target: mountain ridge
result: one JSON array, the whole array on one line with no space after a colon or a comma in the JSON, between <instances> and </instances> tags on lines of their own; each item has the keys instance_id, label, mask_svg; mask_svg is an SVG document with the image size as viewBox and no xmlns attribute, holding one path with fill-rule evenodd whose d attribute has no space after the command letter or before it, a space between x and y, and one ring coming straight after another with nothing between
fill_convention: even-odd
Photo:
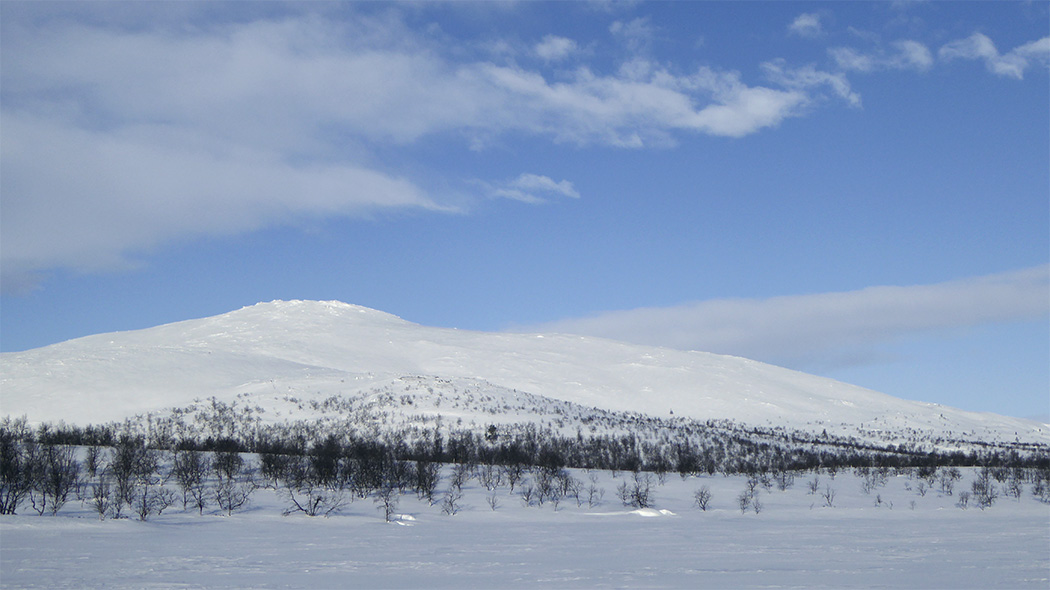
<instances>
[{"instance_id":1,"label":"mountain ridge","mask_svg":"<svg viewBox=\"0 0 1050 590\"><path fill-rule=\"evenodd\" d=\"M264 409L283 397L313 400L363 395L384 383L407 376L477 380L497 387L614 412L629 412L666 417L672 415L699 420L729 420L757 428L782 427L814 433L825 431L848 436L860 431L922 431L969 440L1050 443L1050 427L1036 422L906 400L840 382L737 357L628 344L605 339L561 334L491 333L421 326L382 311L342 302L296 300L261 303L211 317L182 321L140 330L93 335L23 352L0 354L0 415L24 415L33 421L105 422L191 404L209 396L226 401L248 396Z\"/></svg>"}]
</instances>

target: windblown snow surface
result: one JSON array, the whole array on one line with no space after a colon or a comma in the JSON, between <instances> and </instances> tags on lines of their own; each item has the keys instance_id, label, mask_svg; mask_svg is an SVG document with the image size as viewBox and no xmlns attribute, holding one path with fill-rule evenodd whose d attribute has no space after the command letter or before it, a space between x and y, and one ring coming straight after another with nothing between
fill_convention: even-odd
<instances>
[{"instance_id":1,"label":"windblown snow surface","mask_svg":"<svg viewBox=\"0 0 1050 590\"><path fill-rule=\"evenodd\" d=\"M528 507L505 487L496 490L497 509L489 506L490 493L474 479L463 487L462 511L450 517L409 492L401 500L392 523L388 523L371 499L357 500L333 517L280 516L285 504L270 490L257 491L248 510L227 516L174 509L150 520L99 520L74 502L56 516L0 516L0 586L7 588L666 588L1047 588L1050 583L1050 507L1026 493L1020 499L1001 498L987 510L957 508L960 490L968 489L974 470L966 469L953 497L932 490L919 496L915 479L891 477L884 487L864 495L859 478L849 473L819 476L821 492L829 486L838 492L832 508L800 478L786 491L758 489L762 512L740 512L735 500L745 487L744 476L669 477L665 485L653 482L654 508L637 510L623 507L614 490L631 475L593 472L605 494L601 504L593 507L567 499L560 504ZM707 511L700 511L691 500L695 489L707 485L713 496ZM589 484L588 474L573 470L575 476ZM447 467L440 487L447 487Z\"/></svg>"},{"instance_id":2,"label":"windblown snow surface","mask_svg":"<svg viewBox=\"0 0 1050 590\"><path fill-rule=\"evenodd\" d=\"M287 502L269 488L256 491L248 508L227 517L211 510L202 515L176 507L148 520L99 520L87 507L73 500L55 516L0 516L0 587L9 588L599 588L1047 588L1050 584L1050 507L1026 491L1020 498L1002 497L986 510L958 508L959 491L968 489L975 470L967 468L954 496L932 490L920 495L916 479L892 475L884 487L864 494L854 473L821 474L820 490L836 489L833 507L798 479L790 490L760 490L761 513L739 511L736 500L745 487L745 476L673 477L654 485L652 509L630 510L616 498L616 488L630 474L572 472L605 492L595 506L566 499L559 505L530 506L505 487L489 492L474 479L466 483L459 513L450 516L410 493L402 496L393 523L386 522L371 498L359 499L331 517L280 516ZM97 335L29 351L0 355L0 415L79 424L102 423L188 405L209 397L258 408L265 422L321 417L325 407L310 403L334 398L381 404L391 415L404 411L389 401L408 395L414 411L480 424L528 420L555 412L627 412L680 417L887 440L924 436L962 441L1050 444L1050 426L1034 422L901 399L835 381L734 357L639 346L572 335L483 333L423 327L382 312L337 302L277 302L256 305L223 315L130 332ZM713 496L707 512L696 508L692 493L707 485ZM438 490L448 488L448 466Z\"/></svg>"}]
</instances>

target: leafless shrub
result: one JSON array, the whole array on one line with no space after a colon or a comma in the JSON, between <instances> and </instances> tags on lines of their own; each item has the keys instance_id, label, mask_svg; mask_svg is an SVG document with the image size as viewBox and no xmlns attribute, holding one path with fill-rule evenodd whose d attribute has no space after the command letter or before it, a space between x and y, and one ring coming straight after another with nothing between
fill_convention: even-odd
<instances>
[{"instance_id":1,"label":"leafless shrub","mask_svg":"<svg viewBox=\"0 0 1050 590\"><path fill-rule=\"evenodd\" d=\"M139 520L146 521L151 515L159 515L166 509L172 506L178 500L175 492L167 488L147 485L140 485L136 489L132 507Z\"/></svg>"},{"instance_id":2,"label":"leafless shrub","mask_svg":"<svg viewBox=\"0 0 1050 590\"><path fill-rule=\"evenodd\" d=\"M452 485L447 491L442 502L442 510L446 515L453 516L461 510L461 507L459 503L463 496L463 492L458 486Z\"/></svg>"},{"instance_id":3,"label":"leafless shrub","mask_svg":"<svg viewBox=\"0 0 1050 590\"><path fill-rule=\"evenodd\" d=\"M81 485L80 464L75 458L75 449L69 446L59 445L41 445L37 447L37 456L31 460L37 465L35 471L37 475L30 496L33 507L40 514L47 512L54 516L61 509L71 496L78 493Z\"/></svg>"},{"instance_id":4,"label":"leafless shrub","mask_svg":"<svg viewBox=\"0 0 1050 590\"><path fill-rule=\"evenodd\" d=\"M833 507L834 502L836 494L835 490L828 485L827 485L822 495L825 501L825 507Z\"/></svg>"},{"instance_id":5,"label":"leafless shrub","mask_svg":"<svg viewBox=\"0 0 1050 590\"><path fill-rule=\"evenodd\" d=\"M819 490L820 484L820 480L819 475L815 474L812 480L808 481L807 484L808 494L815 495Z\"/></svg>"},{"instance_id":6,"label":"leafless shrub","mask_svg":"<svg viewBox=\"0 0 1050 590\"><path fill-rule=\"evenodd\" d=\"M954 466L941 471L938 480L940 484L942 493L949 496L953 495L955 483L962 477L960 470Z\"/></svg>"},{"instance_id":7,"label":"leafless shrub","mask_svg":"<svg viewBox=\"0 0 1050 590\"><path fill-rule=\"evenodd\" d=\"M207 503L207 476L211 468L210 458L205 454L198 451L189 450L177 453L173 463L172 471L177 483L183 494L183 508L186 509L189 505L192 498L192 504L201 515Z\"/></svg>"},{"instance_id":8,"label":"leafless shrub","mask_svg":"<svg viewBox=\"0 0 1050 590\"><path fill-rule=\"evenodd\" d=\"M399 502L399 494L396 487L392 485L384 485L378 491L373 501L377 504L379 509L383 511L384 517L386 522L392 521Z\"/></svg>"},{"instance_id":9,"label":"leafless shrub","mask_svg":"<svg viewBox=\"0 0 1050 590\"><path fill-rule=\"evenodd\" d=\"M440 464L427 461L416 461L415 481L417 496L421 499L426 499L431 506L435 503L434 496L437 486L441 478L440 473Z\"/></svg>"},{"instance_id":10,"label":"leafless shrub","mask_svg":"<svg viewBox=\"0 0 1050 590\"><path fill-rule=\"evenodd\" d=\"M215 488L214 496L217 506L229 515L247 505L252 494L258 486L249 474L238 480L225 478L219 478Z\"/></svg>"},{"instance_id":11,"label":"leafless shrub","mask_svg":"<svg viewBox=\"0 0 1050 590\"><path fill-rule=\"evenodd\" d=\"M653 503L651 490L652 482L652 477L650 473L633 472L633 480L631 483L624 481L617 489L618 495L623 505L636 508L645 508L652 507Z\"/></svg>"},{"instance_id":12,"label":"leafless shrub","mask_svg":"<svg viewBox=\"0 0 1050 590\"><path fill-rule=\"evenodd\" d=\"M601 503L605 493L605 489L597 486L598 479L597 475L592 473L589 476L590 483L587 489L587 502L589 508L593 508Z\"/></svg>"},{"instance_id":13,"label":"leafless shrub","mask_svg":"<svg viewBox=\"0 0 1050 590\"><path fill-rule=\"evenodd\" d=\"M340 489L327 488L305 483L301 487L288 486L282 487L279 493L289 504L282 514L286 516L296 512L301 512L310 517L319 516L327 517L338 512L349 502L346 492Z\"/></svg>"},{"instance_id":14,"label":"leafless shrub","mask_svg":"<svg viewBox=\"0 0 1050 590\"><path fill-rule=\"evenodd\" d=\"M992 472L987 468L983 468L978 474L972 483L971 488L974 502L983 510L993 505L999 495L997 487L992 480Z\"/></svg>"},{"instance_id":15,"label":"leafless shrub","mask_svg":"<svg viewBox=\"0 0 1050 590\"><path fill-rule=\"evenodd\" d=\"M98 479L91 485L92 491L90 498L86 501L97 513L100 520L103 520L112 513L114 499L109 475L103 470L97 473Z\"/></svg>"},{"instance_id":16,"label":"leafless shrub","mask_svg":"<svg viewBox=\"0 0 1050 590\"><path fill-rule=\"evenodd\" d=\"M519 486L519 494L525 506L531 506L536 496L535 488L531 482L527 481Z\"/></svg>"},{"instance_id":17,"label":"leafless shrub","mask_svg":"<svg viewBox=\"0 0 1050 590\"><path fill-rule=\"evenodd\" d=\"M737 497L738 505L742 514L745 514L751 506L753 499L754 501L755 495L751 489L746 489Z\"/></svg>"},{"instance_id":18,"label":"leafless shrub","mask_svg":"<svg viewBox=\"0 0 1050 590\"><path fill-rule=\"evenodd\" d=\"M698 508L703 511L706 511L711 499L711 493L708 486L703 486L694 492L694 500Z\"/></svg>"},{"instance_id":19,"label":"leafless shrub","mask_svg":"<svg viewBox=\"0 0 1050 590\"><path fill-rule=\"evenodd\" d=\"M479 482L489 491L491 491L502 485L502 477L503 471L499 468L490 464L485 464L476 468L476 476Z\"/></svg>"}]
</instances>

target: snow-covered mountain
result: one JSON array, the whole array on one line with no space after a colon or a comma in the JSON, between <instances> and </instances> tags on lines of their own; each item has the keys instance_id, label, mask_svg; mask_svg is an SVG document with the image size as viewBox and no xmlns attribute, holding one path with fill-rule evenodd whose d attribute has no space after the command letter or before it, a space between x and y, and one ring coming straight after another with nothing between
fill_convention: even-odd
<instances>
[{"instance_id":1,"label":"snow-covered mountain","mask_svg":"<svg viewBox=\"0 0 1050 590\"><path fill-rule=\"evenodd\" d=\"M255 406L265 422L333 411L340 399L342 408L382 407L390 415L425 415L483 423L525 421L541 416L631 412L655 416L730 421L743 425L886 440L916 432L958 440L1050 444L1050 426L1026 420L900 399L867 389L742 358L634 345L604 339L556 334L487 333L420 326L383 312L339 302L275 301L204 319L184 321L143 330L95 335L37 349L0 355L0 415L26 416L32 421L60 421L77 424L101 423L192 404L207 397Z\"/></svg>"}]
</instances>

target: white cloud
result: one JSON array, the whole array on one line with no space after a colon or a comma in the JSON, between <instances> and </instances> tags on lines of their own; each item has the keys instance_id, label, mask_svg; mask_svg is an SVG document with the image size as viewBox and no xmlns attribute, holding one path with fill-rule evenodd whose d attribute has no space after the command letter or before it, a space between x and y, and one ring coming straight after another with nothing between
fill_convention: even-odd
<instances>
[{"instance_id":1,"label":"white cloud","mask_svg":"<svg viewBox=\"0 0 1050 590\"><path fill-rule=\"evenodd\" d=\"M490 192L493 196L501 198L508 198L528 203L542 203L546 200L537 194L550 194L579 199L580 195L571 182L566 180L555 181L549 177L528 173L523 173L514 180L494 186L490 186Z\"/></svg>"},{"instance_id":2,"label":"white cloud","mask_svg":"<svg viewBox=\"0 0 1050 590\"><path fill-rule=\"evenodd\" d=\"M851 89L849 82L843 74L835 74L818 70L811 66L806 66L798 68L786 68L783 60L775 60L761 65L764 72L774 83L801 91L823 86L830 87L833 93L855 107L861 106L861 96Z\"/></svg>"},{"instance_id":3,"label":"white cloud","mask_svg":"<svg viewBox=\"0 0 1050 590\"><path fill-rule=\"evenodd\" d=\"M547 35L534 48L535 53L542 59L546 61L559 61L564 59L576 51L577 45L575 41L567 38L551 35Z\"/></svg>"},{"instance_id":4,"label":"white cloud","mask_svg":"<svg viewBox=\"0 0 1050 590\"><path fill-rule=\"evenodd\" d=\"M939 58L946 60L960 59L983 60L988 70L998 75L1023 80L1024 72L1033 62L1042 63L1044 67L1050 64L1050 36L1020 46L1004 55L999 53L991 39L980 33L974 33L971 37L950 42L939 48Z\"/></svg>"},{"instance_id":5,"label":"white cloud","mask_svg":"<svg viewBox=\"0 0 1050 590\"><path fill-rule=\"evenodd\" d=\"M20 276L41 269L63 267L86 271L121 269L134 265L127 254L190 235L225 235L254 230L294 217L359 214L390 207L442 208L411 182L349 163L317 163L297 165L283 160L272 151L217 141L187 139L174 130L130 128L114 133L71 127L27 114L2 114L4 136L3 215L1 219L4 281L17 285L26 279Z\"/></svg>"},{"instance_id":6,"label":"white cloud","mask_svg":"<svg viewBox=\"0 0 1050 590\"><path fill-rule=\"evenodd\" d=\"M634 9L643 0L588 0L587 3L592 9L608 13L623 11L628 11Z\"/></svg>"},{"instance_id":7,"label":"white cloud","mask_svg":"<svg viewBox=\"0 0 1050 590\"><path fill-rule=\"evenodd\" d=\"M413 182L362 164L361 142L374 138L403 143L430 129L433 121L463 112L447 82L440 100L379 125L373 119L424 93L421 85L436 81L435 62L424 55L332 50L332 28L312 19L279 22L256 22L217 31L179 36L166 32L134 32L84 25L60 24L38 28L10 25L5 31L2 175L2 287L5 292L25 291L47 269L62 268L85 272L133 267L133 254L188 236L236 234L311 216L362 215L378 209L401 208L447 209ZM333 145L320 131L353 129L341 144Z\"/></svg>"},{"instance_id":8,"label":"white cloud","mask_svg":"<svg viewBox=\"0 0 1050 590\"><path fill-rule=\"evenodd\" d=\"M648 17L639 17L627 22L619 21L615 21L609 28L610 33L624 42L629 50L635 53L644 52L650 46L655 30Z\"/></svg>"},{"instance_id":9,"label":"white cloud","mask_svg":"<svg viewBox=\"0 0 1050 590\"><path fill-rule=\"evenodd\" d=\"M809 101L808 96L801 92L790 90L786 91L760 87L748 87L740 83L736 76L730 76L723 81L725 88L719 90L720 103L708 106L698 111L683 113L682 122L684 126L713 135L740 137L751 134L762 128L776 126L785 118L799 115L799 109Z\"/></svg>"},{"instance_id":10,"label":"white cloud","mask_svg":"<svg viewBox=\"0 0 1050 590\"><path fill-rule=\"evenodd\" d=\"M828 48L828 54L840 69L848 71L871 72L879 70L905 70L924 71L929 69L933 64L933 55L924 44L911 40L898 40L891 44L894 51L888 53L881 49L871 53L862 53L855 49L847 47Z\"/></svg>"},{"instance_id":11,"label":"white cloud","mask_svg":"<svg viewBox=\"0 0 1050 590\"><path fill-rule=\"evenodd\" d=\"M866 30L857 28L852 26L848 26L847 31L850 35L871 43L876 44L880 43L882 38L880 34L873 31Z\"/></svg>"},{"instance_id":12,"label":"white cloud","mask_svg":"<svg viewBox=\"0 0 1050 590\"><path fill-rule=\"evenodd\" d=\"M1050 37L1045 37L1025 44L1014 49L1011 53L1018 55L1026 59L1042 62L1045 67L1050 66L1050 43Z\"/></svg>"},{"instance_id":13,"label":"white cloud","mask_svg":"<svg viewBox=\"0 0 1050 590\"><path fill-rule=\"evenodd\" d=\"M968 59L982 59L994 61L999 58L999 53L991 39L980 33L975 33L968 38L950 42L941 47L939 53L942 58L949 59L961 58Z\"/></svg>"},{"instance_id":14,"label":"white cloud","mask_svg":"<svg viewBox=\"0 0 1050 590\"><path fill-rule=\"evenodd\" d=\"M823 32L820 15L816 13L804 13L797 16L794 20L788 27L789 32L798 36L806 38L816 38L822 36Z\"/></svg>"},{"instance_id":15,"label":"white cloud","mask_svg":"<svg viewBox=\"0 0 1050 590\"><path fill-rule=\"evenodd\" d=\"M587 68L579 68L570 81L550 82L538 73L513 67L482 64L470 72L500 91L503 108L500 121L505 127L552 136L555 140L580 144L595 143L632 148L673 143L671 131L689 131L719 136L741 137L776 125L786 117L797 116L809 97L800 91L746 86L736 73L700 68L692 75L676 75L648 64L641 68L635 59L631 67L614 76L596 74Z\"/></svg>"},{"instance_id":16,"label":"white cloud","mask_svg":"<svg viewBox=\"0 0 1050 590\"><path fill-rule=\"evenodd\" d=\"M230 235L288 222L299 216L360 216L379 209L450 209L421 182L400 176L393 164L376 161L381 147L387 154L430 135L445 134L476 148L501 134L518 133L581 145L596 144L633 148L673 145L681 132L737 138L776 126L786 118L804 115L814 85L828 85L844 94L841 80L812 73L783 75L773 87L746 85L738 74L706 67L684 74L635 56L612 73L604 74L584 66L554 81L535 71L483 61L454 61L455 52L410 30L389 10L382 17L330 19L310 15L189 27L144 22L132 27L57 19L5 20L3 86L2 263L5 289L25 286L41 271L58 268L86 271L126 267L143 250L194 235ZM638 19L612 27L630 45L646 44L653 32L648 20ZM549 37L536 50L553 59L572 51L571 40ZM501 186L533 197L541 187Z\"/></svg>"},{"instance_id":17,"label":"white cloud","mask_svg":"<svg viewBox=\"0 0 1050 590\"><path fill-rule=\"evenodd\" d=\"M900 40L893 43L894 48L897 49L897 53L891 58L891 62L895 68L901 69L928 70L933 64L933 56L929 49L923 44L919 42L911 40Z\"/></svg>"},{"instance_id":18,"label":"white cloud","mask_svg":"<svg viewBox=\"0 0 1050 590\"><path fill-rule=\"evenodd\" d=\"M777 297L766 299L721 299L670 307L608 312L593 317L563 320L528 329L597 336L649 345L730 354L798 368L826 367L849 356L852 360L880 357L879 347L900 338L986 324L1043 319L1050 313L1050 264L1022 270L930 285L869 287L858 291Z\"/></svg>"},{"instance_id":19,"label":"white cloud","mask_svg":"<svg viewBox=\"0 0 1050 590\"><path fill-rule=\"evenodd\" d=\"M877 65L877 61L875 57L871 55L862 53L852 48L846 47L828 48L828 53L839 68L843 70L852 71L868 72L876 70Z\"/></svg>"}]
</instances>

